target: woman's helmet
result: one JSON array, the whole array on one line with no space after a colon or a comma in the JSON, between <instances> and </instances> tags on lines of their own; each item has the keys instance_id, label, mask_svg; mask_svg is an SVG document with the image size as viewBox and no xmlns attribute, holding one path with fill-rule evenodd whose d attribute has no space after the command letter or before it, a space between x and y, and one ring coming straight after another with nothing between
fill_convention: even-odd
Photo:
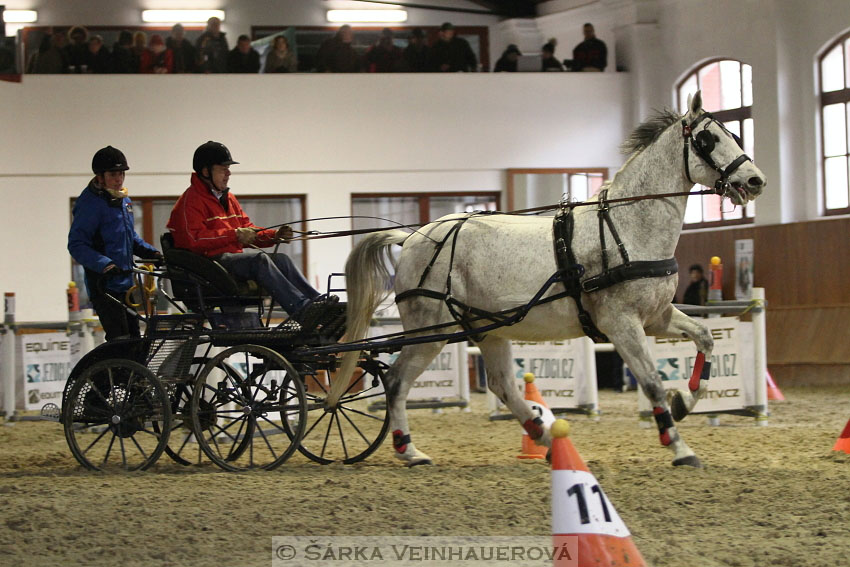
<instances>
[{"instance_id":1,"label":"woman's helmet","mask_svg":"<svg viewBox=\"0 0 850 567\"><path fill-rule=\"evenodd\" d=\"M125 155L119 150L111 146L108 146L97 151L92 160L92 170L97 175L101 175L105 172L110 171L127 171L129 168Z\"/></svg>"}]
</instances>

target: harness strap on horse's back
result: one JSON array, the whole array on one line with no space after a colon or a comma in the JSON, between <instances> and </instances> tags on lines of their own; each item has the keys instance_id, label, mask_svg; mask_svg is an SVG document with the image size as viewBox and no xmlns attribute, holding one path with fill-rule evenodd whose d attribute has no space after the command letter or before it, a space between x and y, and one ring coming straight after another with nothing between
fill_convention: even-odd
<instances>
[{"instance_id":1,"label":"harness strap on horse's back","mask_svg":"<svg viewBox=\"0 0 850 567\"><path fill-rule=\"evenodd\" d=\"M584 266L578 263L572 248L572 241L574 229L574 217L570 208L559 212L555 217L553 224L553 232L555 243L556 262L560 273L562 282L570 296L574 299L578 310L578 318L584 332L589 337L595 342L609 342L607 337L597 328L588 311L583 307L581 299L581 278L585 272Z\"/></svg>"},{"instance_id":2,"label":"harness strap on horse's back","mask_svg":"<svg viewBox=\"0 0 850 567\"><path fill-rule=\"evenodd\" d=\"M578 263L572 248L572 239L574 231L573 208L564 208L554 217L553 230L555 254L561 280L567 292L575 301L578 311L578 318L585 334L595 342L609 342L608 338L597 328L589 313L583 306L581 299L582 292L589 293L601 290L626 281L645 278L670 276L678 272L678 265L675 258L656 261L630 261L627 251L609 215L610 207L607 201L607 190L601 190L599 196L598 213L601 251L603 270L600 274L581 280L585 272L584 266ZM614 239L623 260L622 264L609 269L604 230L606 223Z\"/></svg>"}]
</instances>

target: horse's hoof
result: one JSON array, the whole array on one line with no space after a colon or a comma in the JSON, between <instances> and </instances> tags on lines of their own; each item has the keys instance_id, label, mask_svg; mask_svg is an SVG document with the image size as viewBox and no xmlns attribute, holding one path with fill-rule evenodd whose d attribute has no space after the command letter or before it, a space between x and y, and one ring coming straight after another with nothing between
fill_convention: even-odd
<instances>
[{"instance_id":1,"label":"horse's hoof","mask_svg":"<svg viewBox=\"0 0 850 567\"><path fill-rule=\"evenodd\" d=\"M421 459L419 460L411 461L408 465L410 468L421 465L433 465L433 461L430 459Z\"/></svg>"},{"instance_id":2,"label":"horse's hoof","mask_svg":"<svg viewBox=\"0 0 850 567\"><path fill-rule=\"evenodd\" d=\"M670 402L671 415L676 422L682 421L689 413L681 393L675 392Z\"/></svg>"},{"instance_id":3,"label":"horse's hoof","mask_svg":"<svg viewBox=\"0 0 850 567\"><path fill-rule=\"evenodd\" d=\"M673 461L673 466L689 466L695 468L704 468L699 458L695 455L690 455Z\"/></svg>"}]
</instances>

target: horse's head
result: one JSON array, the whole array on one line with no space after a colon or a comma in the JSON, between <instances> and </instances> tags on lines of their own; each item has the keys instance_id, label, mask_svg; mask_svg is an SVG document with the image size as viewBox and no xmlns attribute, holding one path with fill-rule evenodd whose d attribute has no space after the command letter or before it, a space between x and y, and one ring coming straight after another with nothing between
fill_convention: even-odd
<instances>
[{"instance_id":1,"label":"horse's head","mask_svg":"<svg viewBox=\"0 0 850 567\"><path fill-rule=\"evenodd\" d=\"M717 193L729 198L734 204L743 205L759 196L766 185L766 177L761 171L743 151L740 138L728 130L709 113L702 109L701 91L688 98L688 111L683 118L682 123L685 148L685 172L689 181L714 188Z\"/></svg>"}]
</instances>

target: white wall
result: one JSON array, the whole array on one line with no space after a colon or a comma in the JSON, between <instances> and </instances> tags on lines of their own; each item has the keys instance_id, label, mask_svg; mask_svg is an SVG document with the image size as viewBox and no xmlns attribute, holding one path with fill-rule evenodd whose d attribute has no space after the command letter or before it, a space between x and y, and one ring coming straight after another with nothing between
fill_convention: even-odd
<instances>
[{"instance_id":1,"label":"white wall","mask_svg":"<svg viewBox=\"0 0 850 567\"><path fill-rule=\"evenodd\" d=\"M630 126L624 118L627 74L521 74L383 75L302 75L288 76L26 76L21 84L0 82L0 120L5 132L0 153L0 221L7 244L0 251L0 291L16 291L19 320L60 320L66 315L63 294L71 264L65 248L70 221L69 199L79 194L90 177L90 160L95 150L110 143L126 152L131 168L125 183L133 195L163 196L180 194L188 184L193 149L210 138L225 142L241 165L234 166L231 184L235 194L308 194L308 216L349 215L351 192L400 191L502 191L507 168L588 167L616 168L623 162L617 147ZM310 243L310 280L341 270L351 243L330 239ZM351 228L349 222L321 225L322 230Z\"/></svg>"}]
</instances>

